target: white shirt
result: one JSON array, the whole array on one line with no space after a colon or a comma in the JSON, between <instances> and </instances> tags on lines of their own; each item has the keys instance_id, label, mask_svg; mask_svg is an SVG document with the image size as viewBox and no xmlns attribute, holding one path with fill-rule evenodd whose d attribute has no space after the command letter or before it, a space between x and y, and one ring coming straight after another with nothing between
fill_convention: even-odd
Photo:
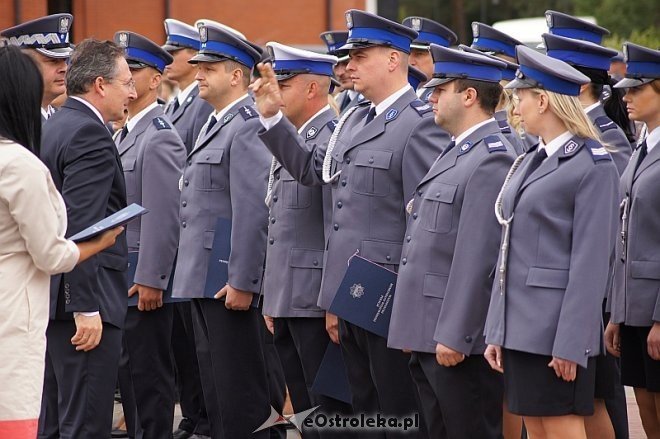
<instances>
[{"instance_id":1,"label":"white shirt","mask_svg":"<svg viewBox=\"0 0 660 439\"><path fill-rule=\"evenodd\" d=\"M229 109L242 100L248 97L248 93L246 93L228 105L218 112L211 113L215 116L215 117L218 122L220 121L229 110Z\"/></svg>"},{"instance_id":2,"label":"white shirt","mask_svg":"<svg viewBox=\"0 0 660 439\"><path fill-rule=\"evenodd\" d=\"M461 144L465 138L466 138L475 131L479 128L488 123L493 122L496 120L492 117L488 119L474 125L462 133L457 137L456 137L454 141L457 146Z\"/></svg>"},{"instance_id":3,"label":"white shirt","mask_svg":"<svg viewBox=\"0 0 660 439\"><path fill-rule=\"evenodd\" d=\"M546 145L542 138L539 138L539 145L538 150L545 149L548 157L552 156L554 154L567 142L573 137L573 134L568 131L566 131L558 136Z\"/></svg>"},{"instance_id":4,"label":"white shirt","mask_svg":"<svg viewBox=\"0 0 660 439\"><path fill-rule=\"evenodd\" d=\"M585 113L589 113L596 108L600 106L601 106L601 104L600 102L596 102L596 103L590 105L584 108Z\"/></svg>"},{"instance_id":5,"label":"white shirt","mask_svg":"<svg viewBox=\"0 0 660 439\"><path fill-rule=\"evenodd\" d=\"M650 153L653 148L657 146L660 141L660 126L659 126L649 133L645 140L647 144L647 153Z\"/></svg>"},{"instance_id":6,"label":"white shirt","mask_svg":"<svg viewBox=\"0 0 660 439\"><path fill-rule=\"evenodd\" d=\"M391 107L396 101L408 91L411 90L412 92L412 88L408 83L403 87L395 92L385 99L379 104L375 106L376 116L380 115L382 113ZM369 109L374 108L374 104L372 103Z\"/></svg>"},{"instance_id":7,"label":"white shirt","mask_svg":"<svg viewBox=\"0 0 660 439\"><path fill-rule=\"evenodd\" d=\"M92 110L103 124L105 125L105 122L102 116L98 110L89 102L83 98L76 96L69 96L73 99L78 101L82 103Z\"/></svg>"},{"instance_id":8,"label":"white shirt","mask_svg":"<svg viewBox=\"0 0 660 439\"><path fill-rule=\"evenodd\" d=\"M189 85L184 89L179 92L176 98L179 103L179 105L183 105L183 104L192 91L197 87L198 83L196 80Z\"/></svg>"},{"instance_id":9,"label":"white shirt","mask_svg":"<svg viewBox=\"0 0 660 439\"><path fill-rule=\"evenodd\" d=\"M157 101L154 102L142 110L136 115L132 117L127 120L126 125L128 132L131 132L137 124L146 114L159 105Z\"/></svg>"},{"instance_id":10,"label":"white shirt","mask_svg":"<svg viewBox=\"0 0 660 439\"><path fill-rule=\"evenodd\" d=\"M42 116L47 121L54 112L54 108L50 105L48 105L47 108L43 108L43 107L40 108Z\"/></svg>"}]
</instances>

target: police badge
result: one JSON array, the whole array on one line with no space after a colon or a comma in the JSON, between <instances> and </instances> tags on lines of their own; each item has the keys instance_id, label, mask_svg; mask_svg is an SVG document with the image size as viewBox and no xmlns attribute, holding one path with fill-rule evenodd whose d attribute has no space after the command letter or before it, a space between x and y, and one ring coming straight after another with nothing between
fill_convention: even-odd
<instances>
[{"instance_id":1,"label":"police badge","mask_svg":"<svg viewBox=\"0 0 660 439\"><path fill-rule=\"evenodd\" d=\"M334 38L332 34L330 33L326 34L325 33L324 37L327 43L327 44L331 45L335 44Z\"/></svg>"},{"instance_id":2,"label":"police badge","mask_svg":"<svg viewBox=\"0 0 660 439\"><path fill-rule=\"evenodd\" d=\"M118 35L119 45L122 47L128 47L128 40L129 38L127 33L123 32Z\"/></svg>"},{"instance_id":3,"label":"police badge","mask_svg":"<svg viewBox=\"0 0 660 439\"><path fill-rule=\"evenodd\" d=\"M350 288L350 294L352 297L357 299L361 298L364 294L365 290L363 286L362 285L358 283L359 284L353 284Z\"/></svg>"},{"instance_id":4,"label":"police badge","mask_svg":"<svg viewBox=\"0 0 660 439\"><path fill-rule=\"evenodd\" d=\"M578 146L578 145L575 141L571 140L564 146L564 152L565 154L569 154L573 152Z\"/></svg>"},{"instance_id":5,"label":"police badge","mask_svg":"<svg viewBox=\"0 0 660 439\"><path fill-rule=\"evenodd\" d=\"M477 23L475 22L473 22L471 27L472 27L473 38L478 38L479 36L479 27Z\"/></svg>"},{"instance_id":6,"label":"police badge","mask_svg":"<svg viewBox=\"0 0 660 439\"><path fill-rule=\"evenodd\" d=\"M201 42L206 43L208 39L208 31L206 27L206 26L203 25L199 27L200 39Z\"/></svg>"},{"instance_id":7,"label":"police badge","mask_svg":"<svg viewBox=\"0 0 660 439\"><path fill-rule=\"evenodd\" d=\"M346 12L345 16L346 20L346 24L348 29L350 30L353 26L352 16L350 12Z\"/></svg>"},{"instance_id":8,"label":"police badge","mask_svg":"<svg viewBox=\"0 0 660 439\"><path fill-rule=\"evenodd\" d=\"M415 17L411 19L411 23L412 29L416 31L420 31L422 23L421 24L421 19L417 17Z\"/></svg>"},{"instance_id":9,"label":"police badge","mask_svg":"<svg viewBox=\"0 0 660 439\"><path fill-rule=\"evenodd\" d=\"M546 21L548 28L552 28L553 26L553 19L551 14L549 13L547 13L545 19L546 17Z\"/></svg>"},{"instance_id":10,"label":"police badge","mask_svg":"<svg viewBox=\"0 0 660 439\"><path fill-rule=\"evenodd\" d=\"M68 17L64 16L66 17L61 17L60 21L59 22L59 33L64 34L68 33L70 25L70 21Z\"/></svg>"}]
</instances>

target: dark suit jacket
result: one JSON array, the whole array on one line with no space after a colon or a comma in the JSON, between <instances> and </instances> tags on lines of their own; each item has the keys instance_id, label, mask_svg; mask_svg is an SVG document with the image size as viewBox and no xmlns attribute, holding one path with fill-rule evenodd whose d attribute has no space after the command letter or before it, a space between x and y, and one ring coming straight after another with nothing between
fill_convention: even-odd
<instances>
[{"instance_id":1,"label":"dark suit jacket","mask_svg":"<svg viewBox=\"0 0 660 439\"><path fill-rule=\"evenodd\" d=\"M62 195L67 207L68 226L66 236L70 236L114 213L126 206L126 193L123 172L119 156L110 133L106 127L90 108L75 99L69 98L57 113L51 117L45 126L42 135L41 158L51 172L54 183ZM72 312L99 311L103 321L118 327L123 327L127 304L127 284L124 271L127 265L127 247L125 233L118 237L116 244L79 265L72 272L52 277L51 285L51 319L72 319Z\"/></svg>"}]
</instances>

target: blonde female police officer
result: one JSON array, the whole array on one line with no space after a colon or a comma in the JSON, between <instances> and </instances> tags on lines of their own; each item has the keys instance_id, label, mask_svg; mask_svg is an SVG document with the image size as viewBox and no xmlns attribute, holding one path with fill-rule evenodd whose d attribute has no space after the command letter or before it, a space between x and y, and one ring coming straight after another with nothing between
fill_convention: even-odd
<instances>
[{"instance_id":1,"label":"blonde female police officer","mask_svg":"<svg viewBox=\"0 0 660 439\"><path fill-rule=\"evenodd\" d=\"M528 430L533 437L560 432L562 437L585 437L583 416L593 414L594 376L594 356L599 354L602 337L601 306L608 282L611 256L613 250L618 202L618 173L609 153L597 140L598 136L577 99L581 85L589 82L588 78L565 63L548 57L524 46L517 46L517 53L520 66L516 79L506 86L516 90L518 112L528 133L540 136L540 143L515 162L496 203L496 214L503 227L502 242L486 324L487 358L493 368L504 371L505 392L510 412L523 416Z\"/></svg>"}]
</instances>

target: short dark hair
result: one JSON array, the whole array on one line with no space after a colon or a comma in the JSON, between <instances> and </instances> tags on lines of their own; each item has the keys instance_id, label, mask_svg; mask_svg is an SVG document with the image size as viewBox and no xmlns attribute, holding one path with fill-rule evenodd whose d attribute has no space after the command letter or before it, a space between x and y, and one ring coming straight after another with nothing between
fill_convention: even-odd
<instances>
[{"instance_id":1,"label":"short dark hair","mask_svg":"<svg viewBox=\"0 0 660 439\"><path fill-rule=\"evenodd\" d=\"M455 79L455 91L459 93L471 88L475 89L477 93L477 99L481 108L490 115L494 114L500 99L503 89L501 85L497 82L490 82L467 79Z\"/></svg>"},{"instance_id":2,"label":"short dark hair","mask_svg":"<svg viewBox=\"0 0 660 439\"><path fill-rule=\"evenodd\" d=\"M0 47L0 101L0 136L11 140L25 147L38 156L40 148L41 136L41 103L43 95L43 81L40 70L36 64L30 57L15 46Z\"/></svg>"},{"instance_id":3,"label":"short dark hair","mask_svg":"<svg viewBox=\"0 0 660 439\"><path fill-rule=\"evenodd\" d=\"M116 74L116 62L118 57L124 57L124 49L113 42L109 41L101 41L93 39L86 39L77 45L72 54L66 76L66 85L68 96L74 96L84 94L89 91L89 87L93 84L97 77L101 77L109 80L114 78Z\"/></svg>"},{"instance_id":4,"label":"short dark hair","mask_svg":"<svg viewBox=\"0 0 660 439\"><path fill-rule=\"evenodd\" d=\"M251 77L251 69L243 64L233 60L230 59L223 61L225 72L229 73L237 69L241 69L243 80L243 86L245 87L249 86Z\"/></svg>"}]
</instances>

